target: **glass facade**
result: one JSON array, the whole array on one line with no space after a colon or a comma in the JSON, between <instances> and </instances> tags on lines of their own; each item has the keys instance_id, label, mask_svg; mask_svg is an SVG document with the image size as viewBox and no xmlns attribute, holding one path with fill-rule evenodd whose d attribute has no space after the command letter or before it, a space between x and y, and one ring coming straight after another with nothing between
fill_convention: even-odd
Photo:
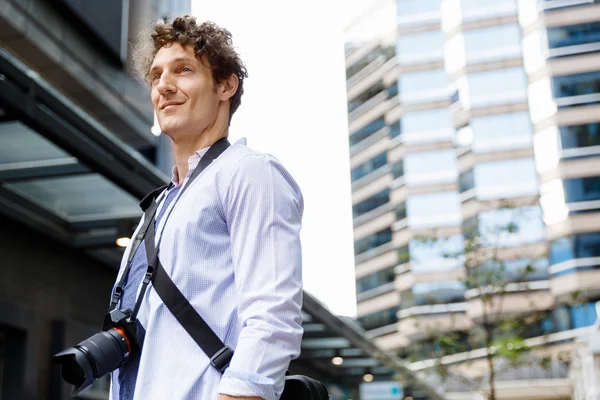
<instances>
[{"instance_id":1,"label":"glass facade","mask_svg":"<svg viewBox=\"0 0 600 400\"><path fill-rule=\"evenodd\" d=\"M523 101L527 100L527 81L525 73L522 67L515 67L503 69L472 73L458 79L458 85L461 103L466 107L479 107L488 106L510 102Z\"/></svg>"},{"instance_id":2,"label":"glass facade","mask_svg":"<svg viewBox=\"0 0 600 400\"><path fill-rule=\"evenodd\" d=\"M381 311L358 318L359 322L365 330L370 330L374 329L395 323L398 321L397 316L399 309L398 307L394 307L389 309Z\"/></svg>"},{"instance_id":3,"label":"glass facade","mask_svg":"<svg viewBox=\"0 0 600 400\"><path fill-rule=\"evenodd\" d=\"M463 282L459 281L437 281L435 282L423 282L415 283L411 290L401 292L401 303L403 309L415 306L420 306L451 303L462 302L464 301L465 286Z\"/></svg>"},{"instance_id":4,"label":"glass facade","mask_svg":"<svg viewBox=\"0 0 600 400\"><path fill-rule=\"evenodd\" d=\"M551 49L600 42L600 22L598 21L574 25L547 28L548 46Z\"/></svg>"},{"instance_id":5,"label":"glass facade","mask_svg":"<svg viewBox=\"0 0 600 400\"><path fill-rule=\"evenodd\" d=\"M500 25L479 29L465 31L463 34L465 43L466 63L481 62L486 62L504 59L514 57L519 57L521 53L520 43L521 41L521 33L519 25L515 24L510 24L506 25Z\"/></svg>"},{"instance_id":6,"label":"glass facade","mask_svg":"<svg viewBox=\"0 0 600 400\"><path fill-rule=\"evenodd\" d=\"M395 276L394 267L389 267L382 270L366 276L362 278L357 279L356 284L356 292L361 293L378 287L385 284L389 283L394 282Z\"/></svg>"},{"instance_id":7,"label":"glass facade","mask_svg":"<svg viewBox=\"0 0 600 400\"><path fill-rule=\"evenodd\" d=\"M453 130L453 124L452 115L449 109L445 108L440 108L438 109L432 109L408 112L403 115L400 121L401 129L401 134L426 132L445 130Z\"/></svg>"},{"instance_id":8,"label":"glass facade","mask_svg":"<svg viewBox=\"0 0 600 400\"><path fill-rule=\"evenodd\" d=\"M392 239L392 233L390 228L387 228L366 237L362 239L355 241L354 245L355 255L360 254L384 244L390 242Z\"/></svg>"},{"instance_id":9,"label":"glass facade","mask_svg":"<svg viewBox=\"0 0 600 400\"><path fill-rule=\"evenodd\" d=\"M490 210L482 212L472 219L464 222L463 231L466 236L479 235L479 239L484 247L492 248L496 248L521 245L543 241L545 237L545 226L542 220L541 210L539 206L531 206L519 208L507 208ZM476 226L476 230L472 229Z\"/></svg>"},{"instance_id":10,"label":"glass facade","mask_svg":"<svg viewBox=\"0 0 600 400\"><path fill-rule=\"evenodd\" d=\"M600 93L600 71L586 73L562 76L554 77L552 79L552 86L554 97L559 98L583 95Z\"/></svg>"},{"instance_id":11,"label":"glass facade","mask_svg":"<svg viewBox=\"0 0 600 400\"><path fill-rule=\"evenodd\" d=\"M564 191L565 195L565 200L567 203L576 202L600 200L600 175L595 177L567 179L563 180Z\"/></svg>"},{"instance_id":12,"label":"glass facade","mask_svg":"<svg viewBox=\"0 0 600 400\"><path fill-rule=\"evenodd\" d=\"M454 149L444 149L442 150L409 153L403 158L405 179L406 184L413 185L423 185L455 181L457 174L456 153Z\"/></svg>"},{"instance_id":13,"label":"glass facade","mask_svg":"<svg viewBox=\"0 0 600 400\"><path fill-rule=\"evenodd\" d=\"M534 158L522 158L482 163L475 165L473 169L474 181L477 197L483 200L515 197L535 194L539 193L538 175L536 169Z\"/></svg>"},{"instance_id":14,"label":"glass facade","mask_svg":"<svg viewBox=\"0 0 600 400\"><path fill-rule=\"evenodd\" d=\"M447 93L448 89L448 79L444 69L432 69L413 72L402 73L399 78L398 84L400 91L402 100L405 101L417 98L422 99Z\"/></svg>"},{"instance_id":15,"label":"glass facade","mask_svg":"<svg viewBox=\"0 0 600 400\"><path fill-rule=\"evenodd\" d=\"M370 211L379 207L389 202L389 189L386 189L360 202L353 206L353 217L355 218Z\"/></svg>"},{"instance_id":16,"label":"glass facade","mask_svg":"<svg viewBox=\"0 0 600 400\"><path fill-rule=\"evenodd\" d=\"M411 227L437 227L459 224L461 219L461 214L460 201L458 193L453 191L441 192L422 194L409 196L406 201L408 224Z\"/></svg>"},{"instance_id":17,"label":"glass facade","mask_svg":"<svg viewBox=\"0 0 600 400\"><path fill-rule=\"evenodd\" d=\"M584 233L575 234L557 239L550 243L550 261L552 265L573 259L593 257L600 257L600 232L590 232Z\"/></svg>"},{"instance_id":18,"label":"glass facade","mask_svg":"<svg viewBox=\"0 0 600 400\"><path fill-rule=\"evenodd\" d=\"M384 166L387 164L387 153L385 152L376 156L364 163L356 167L351 170L351 177L352 181L355 181Z\"/></svg>"},{"instance_id":19,"label":"glass facade","mask_svg":"<svg viewBox=\"0 0 600 400\"><path fill-rule=\"evenodd\" d=\"M411 270L414 273L425 273L455 269L461 266L462 256L464 249L464 241L462 235L456 235L451 237L434 239L430 240L412 239L409 243L409 250Z\"/></svg>"},{"instance_id":20,"label":"glass facade","mask_svg":"<svg viewBox=\"0 0 600 400\"><path fill-rule=\"evenodd\" d=\"M469 277L469 282L472 287L491 285L498 285L499 282L520 282L542 280L550 278L548 270L549 264L549 260L545 258L534 260L526 258L520 258L511 260L489 260L477 267L471 267L468 269Z\"/></svg>"},{"instance_id":21,"label":"glass facade","mask_svg":"<svg viewBox=\"0 0 600 400\"><path fill-rule=\"evenodd\" d=\"M378 82L368 88L363 92L348 103L348 113L354 110L367 101L372 98L386 89L382 82Z\"/></svg>"},{"instance_id":22,"label":"glass facade","mask_svg":"<svg viewBox=\"0 0 600 400\"><path fill-rule=\"evenodd\" d=\"M559 127L560 132L561 146L564 149L581 148L591 146L600 146L600 123L595 123Z\"/></svg>"},{"instance_id":23,"label":"glass facade","mask_svg":"<svg viewBox=\"0 0 600 400\"><path fill-rule=\"evenodd\" d=\"M507 150L512 148L527 147L531 146L532 142L532 125L527 111L521 112L490 115L472 118L469 123L472 130L472 148L474 152L496 151Z\"/></svg>"},{"instance_id":24,"label":"glass facade","mask_svg":"<svg viewBox=\"0 0 600 400\"><path fill-rule=\"evenodd\" d=\"M350 147L364 140L374 133L385 127L385 122L383 117L381 117L368 124L350 136Z\"/></svg>"},{"instance_id":25,"label":"glass facade","mask_svg":"<svg viewBox=\"0 0 600 400\"><path fill-rule=\"evenodd\" d=\"M443 55L444 37L441 31L434 30L425 32L402 35L398 37L396 51L398 62L404 64L421 63L435 61L443 59Z\"/></svg>"},{"instance_id":26,"label":"glass facade","mask_svg":"<svg viewBox=\"0 0 600 400\"><path fill-rule=\"evenodd\" d=\"M441 0L398 0L397 4L398 14L400 16L411 16L439 11L440 9Z\"/></svg>"}]
</instances>

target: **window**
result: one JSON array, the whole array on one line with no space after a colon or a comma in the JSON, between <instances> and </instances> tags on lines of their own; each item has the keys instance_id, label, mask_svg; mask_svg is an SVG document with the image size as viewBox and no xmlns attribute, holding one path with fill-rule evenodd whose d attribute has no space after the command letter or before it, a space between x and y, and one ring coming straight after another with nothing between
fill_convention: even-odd
<instances>
[{"instance_id":1,"label":"window","mask_svg":"<svg viewBox=\"0 0 600 400\"><path fill-rule=\"evenodd\" d=\"M415 306L442 304L460 302L464 301L464 297L465 287L463 283L459 281L439 281L435 282L420 282L414 284L411 291L405 291L401 293L401 305L403 309Z\"/></svg>"},{"instance_id":2,"label":"window","mask_svg":"<svg viewBox=\"0 0 600 400\"><path fill-rule=\"evenodd\" d=\"M400 121L397 121L391 125L390 128L390 136L393 138L399 135L400 135L401 130L400 127Z\"/></svg>"},{"instance_id":3,"label":"window","mask_svg":"<svg viewBox=\"0 0 600 400\"><path fill-rule=\"evenodd\" d=\"M370 211L379 207L389 202L389 189L386 189L353 206L353 217L355 218Z\"/></svg>"},{"instance_id":4,"label":"window","mask_svg":"<svg viewBox=\"0 0 600 400\"><path fill-rule=\"evenodd\" d=\"M585 201L600 200L600 176L592 177L571 179L567 179L563 181L565 196L566 203Z\"/></svg>"},{"instance_id":5,"label":"window","mask_svg":"<svg viewBox=\"0 0 600 400\"><path fill-rule=\"evenodd\" d=\"M596 312L595 304L592 302L588 303L571 306L569 308L571 319L573 329L589 326L595 323L597 317Z\"/></svg>"},{"instance_id":6,"label":"window","mask_svg":"<svg viewBox=\"0 0 600 400\"><path fill-rule=\"evenodd\" d=\"M542 215L539 205L519 208L508 208L498 209L481 212L475 221L477 228L475 232L468 226L463 226L463 232L467 235L474 233L478 233L481 241L485 247L494 248L520 245L542 241L545 236L545 226L542 220Z\"/></svg>"},{"instance_id":7,"label":"window","mask_svg":"<svg viewBox=\"0 0 600 400\"><path fill-rule=\"evenodd\" d=\"M378 287L387 283L394 282L395 276L394 267L388 267L388 268L366 276L356 280L356 289L357 293L361 293Z\"/></svg>"},{"instance_id":8,"label":"window","mask_svg":"<svg viewBox=\"0 0 600 400\"><path fill-rule=\"evenodd\" d=\"M590 124L567 126L558 128L560 129L561 144L563 149L567 149L594 146L600 146L600 123L590 123Z\"/></svg>"},{"instance_id":9,"label":"window","mask_svg":"<svg viewBox=\"0 0 600 400\"><path fill-rule=\"evenodd\" d=\"M491 61L520 56L521 52L520 45L521 38L520 27L516 24L510 24L508 25L499 25L482 29L470 30L464 32L466 56L467 62L476 62Z\"/></svg>"},{"instance_id":10,"label":"window","mask_svg":"<svg viewBox=\"0 0 600 400\"><path fill-rule=\"evenodd\" d=\"M532 141L532 125L527 111L513 113L499 114L472 118L470 124L473 135L473 142L472 147L474 151L482 151L503 150L531 145Z\"/></svg>"},{"instance_id":11,"label":"window","mask_svg":"<svg viewBox=\"0 0 600 400\"><path fill-rule=\"evenodd\" d=\"M473 169L471 169L464 172L459 175L459 187L460 193L463 193L474 188L474 184Z\"/></svg>"},{"instance_id":12,"label":"window","mask_svg":"<svg viewBox=\"0 0 600 400\"><path fill-rule=\"evenodd\" d=\"M409 261L410 261L410 259L409 246L405 245L398 249L398 264L403 264Z\"/></svg>"},{"instance_id":13,"label":"window","mask_svg":"<svg viewBox=\"0 0 600 400\"><path fill-rule=\"evenodd\" d=\"M509 281L513 282L518 281L522 282L548 279L549 275L548 271L549 261L545 258L534 260L525 258L510 260L489 260L483 263L481 266L469 268L468 271L472 287L479 287L489 285L496 285L501 281Z\"/></svg>"},{"instance_id":14,"label":"window","mask_svg":"<svg viewBox=\"0 0 600 400\"><path fill-rule=\"evenodd\" d=\"M427 98L432 96L436 96L440 94L446 94L448 89L448 79L444 69L435 69L413 72L403 73L400 75L398 83L400 90L402 100L405 100L416 97L421 98Z\"/></svg>"},{"instance_id":15,"label":"window","mask_svg":"<svg viewBox=\"0 0 600 400\"><path fill-rule=\"evenodd\" d=\"M558 98L590 94L600 93L600 71L556 77L552 78L552 84L554 95L557 99Z\"/></svg>"},{"instance_id":16,"label":"window","mask_svg":"<svg viewBox=\"0 0 600 400\"><path fill-rule=\"evenodd\" d=\"M403 158L405 173L405 181L407 184L420 185L453 181L457 178L456 154L454 149L445 149L443 150L409 153Z\"/></svg>"},{"instance_id":17,"label":"window","mask_svg":"<svg viewBox=\"0 0 600 400\"><path fill-rule=\"evenodd\" d=\"M408 225L412 227L438 227L452 225L460 223L461 215L460 202L458 193L453 191L441 192L416 195L409 196L406 202L408 219Z\"/></svg>"},{"instance_id":18,"label":"window","mask_svg":"<svg viewBox=\"0 0 600 400\"><path fill-rule=\"evenodd\" d=\"M375 84L367 89L358 96L348 103L348 113L354 110L367 101L375 96L381 92L385 90L384 84L380 81Z\"/></svg>"},{"instance_id":19,"label":"window","mask_svg":"<svg viewBox=\"0 0 600 400\"><path fill-rule=\"evenodd\" d=\"M600 232L590 232L588 233L584 233L574 234L570 236L557 239L551 242L550 247L550 258L551 264L555 264L566 261L571 259L593 257L600 257Z\"/></svg>"},{"instance_id":20,"label":"window","mask_svg":"<svg viewBox=\"0 0 600 400\"><path fill-rule=\"evenodd\" d=\"M407 218L406 205L405 201L401 203L397 204L395 209L396 213L396 220L399 221L400 221Z\"/></svg>"},{"instance_id":21,"label":"window","mask_svg":"<svg viewBox=\"0 0 600 400\"><path fill-rule=\"evenodd\" d=\"M368 124L350 136L350 146L353 146L358 143L365 139L374 133L385 127L385 122L383 117L380 118Z\"/></svg>"},{"instance_id":22,"label":"window","mask_svg":"<svg viewBox=\"0 0 600 400\"><path fill-rule=\"evenodd\" d=\"M394 179L398 178L404 175L404 165L403 160L400 160L393 164L392 170Z\"/></svg>"},{"instance_id":23,"label":"window","mask_svg":"<svg viewBox=\"0 0 600 400\"><path fill-rule=\"evenodd\" d=\"M539 192L538 179L534 158L522 158L476 164L474 168L474 180L478 199L485 199L508 198L536 194Z\"/></svg>"},{"instance_id":24,"label":"window","mask_svg":"<svg viewBox=\"0 0 600 400\"><path fill-rule=\"evenodd\" d=\"M387 153L384 152L376 156L364 163L352 169L351 174L352 181L355 181L365 176L383 166L387 164Z\"/></svg>"},{"instance_id":25,"label":"window","mask_svg":"<svg viewBox=\"0 0 600 400\"><path fill-rule=\"evenodd\" d=\"M350 79L354 75L360 71L371 63L379 58L384 62L390 59L394 56L394 48L391 46L384 48L378 47L348 68L346 71L346 79Z\"/></svg>"},{"instance_id":26,"label":"window","mask_svg":"<svg viewBox=\"0 0 600 400\"><path fill-rule=\"evenodd\" d=\"M443 59L443 47L444 41L442 32L439 30L403 35L398 37L397 42L397 58L399 63L405 63L428 62Z\"/></svg>"},{"instance_id":27,"label":"window","mask_svg":"<svg viewBox=\"0 0 600 400\"><path fill-rule=\"evenodd\" d=\"M398 82L394 82L387 87L388 98L392 98L398 95Z\"/></svg>"},{"instance_id":28,"label":"window","mask_svg":"<svg viewBox=\"0 0 600 400\"><path fill-rule=\"evenodd\" d=\"M430 240L412 239L409 243L409 250L411 265L411 270L415 273L423 273L453 269L458 267L462 260L462 254L464 250L464 241L462 235L456 235L445 238L438 238Z\"/></svg>"},{"instance_id":29,"label":"window","mask_svg":"<svg viewBox=\"0 0 600 400\"><path fill-rule=\"evenodd\" d=\"M440 6L441 0L398 0L397 7L399 17L400 16L416 15L440 11Z\"/></svg>"},{"instance_id":30,"label":"window","mask_svg":"<svg viewBox=\"0 0 600 400\"><path fill-rule=\"evenodd\" d=\"M394 307L389 309L381 311L358 318L359 323L362 325L365 330L370 330L374 329L395 323L398 321L397 316L399 309L398 307Z\"/></svg>"},{"instance_id":31,"label":"window","mask_svg":"<svg viewBox=\"0 0 600 400\"><path fill-rule=\"evenodd\" d=\"M401 130L403 134L410 133L436 131L448 129L453 129L453 122L450 110L446 108L439 109L431 109L420 111L406 112L401 118L400 122L401 126Z\"/></svg>"},{"instance_id":32,"label":"window","mask_svg":"<svg viewBox=\"0 0 600 400\"><path fill-rule=\"evenodd\" d=\"M527 97L526 89L527 85L526 76L522 67L516 67L498 70L494 70L469 74L466 81L459 81L460 97L465 106L487 106L491 105L517 101L525 101Z\"/></svg>"},{"instance_id":33,"label":"window","mask_svg":"<svg viewBox=\"0 0 600 400\"><path fill-rule=\"evenodd\" d=\"M550 49L591 43L600 42L600 22L596 21L588 23L550 28L547 29L548 41L548 45Z\"/></svg>"},{"instance_id":34,"label":"window","mask_svg":"<svg viewBox=\"0 0 600 400\"><path fill-rule=\"evenodd\" d=\"M392 238L391 228L387 228L383 230L375 233L362 239L355 241L354 245L355 251L355 255L360 254L384 244L390 242Z\"/></svg>"}]
</instances>

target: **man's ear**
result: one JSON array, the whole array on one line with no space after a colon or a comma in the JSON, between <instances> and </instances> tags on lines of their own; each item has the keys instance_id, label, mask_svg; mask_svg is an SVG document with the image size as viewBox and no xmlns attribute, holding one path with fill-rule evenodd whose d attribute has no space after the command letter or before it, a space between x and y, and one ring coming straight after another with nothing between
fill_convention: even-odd
<instances>
[{"instance_id":1,"label":"man's ear","mask_svg":"<svg viewBox=\"0 0 600 400\"><path fill-rule=\"evenodd\" d=\"M220 84L219 83L219 87L218 91L219 95L221 101L228 101L232 97L233 97L237 90L239 84L239 80L236 74L232 74Z\"/></svg>"}]
</instances>

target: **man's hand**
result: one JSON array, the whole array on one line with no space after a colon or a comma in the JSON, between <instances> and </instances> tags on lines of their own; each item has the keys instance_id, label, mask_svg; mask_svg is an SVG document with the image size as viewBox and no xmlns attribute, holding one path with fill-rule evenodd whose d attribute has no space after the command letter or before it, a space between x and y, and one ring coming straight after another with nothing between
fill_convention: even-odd
<instances>
[{"instance_id":1,"label":"man's hand","mask_svg":"<svg viewBox=\"0 0 600 400\"><path fill-rule=\"evenodd\" d=\"M265 400L259 397L237 397L231 396L224 394L220 394L218 398L218 400Z\"/></svg>"}]
</instances>

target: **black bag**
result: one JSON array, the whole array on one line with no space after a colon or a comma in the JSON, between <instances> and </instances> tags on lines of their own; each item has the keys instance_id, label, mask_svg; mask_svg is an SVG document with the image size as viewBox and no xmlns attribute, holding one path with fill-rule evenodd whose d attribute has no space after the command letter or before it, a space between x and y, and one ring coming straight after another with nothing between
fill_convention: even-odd
<instances>
[{"instance_id":1,"label":"black bag","mask_svg":"<svg viewBox=\"0 0 600 400\"><path fill-rule=\"evenodd\" d=\"M141 205L145 215L144 234L148 268L134 311L137 314L144 293L149 282L153 283L154 288L166 306L182 326L210 359L211 365L221 372L226 369L233 355L233 351L230 347L225 345L190 304L173 282L164 269L158 257L158 251L154 241L154 220L157 207L156 198L164 189L164 187L153 191L143 199ZM330 396L324 384L318 381L303 375L287 375L281 400L329 400ZM224 138L215 143L203 157L189 179L187 184L182 188L182 192L187 188L193 179L229 146L229 142Z\"/></svg>"},{"instance_id":2,"label":"black bag","mask_svg":"<svg viewBox=\"0 0 600 400\"><path fill-rule=\"evenodd\" d=\"M284 390L279 400L328 400L330 397L324 384L319 381L303 375L288 375L285 379L285 383Z\"/></svg>"}]
</instances>

